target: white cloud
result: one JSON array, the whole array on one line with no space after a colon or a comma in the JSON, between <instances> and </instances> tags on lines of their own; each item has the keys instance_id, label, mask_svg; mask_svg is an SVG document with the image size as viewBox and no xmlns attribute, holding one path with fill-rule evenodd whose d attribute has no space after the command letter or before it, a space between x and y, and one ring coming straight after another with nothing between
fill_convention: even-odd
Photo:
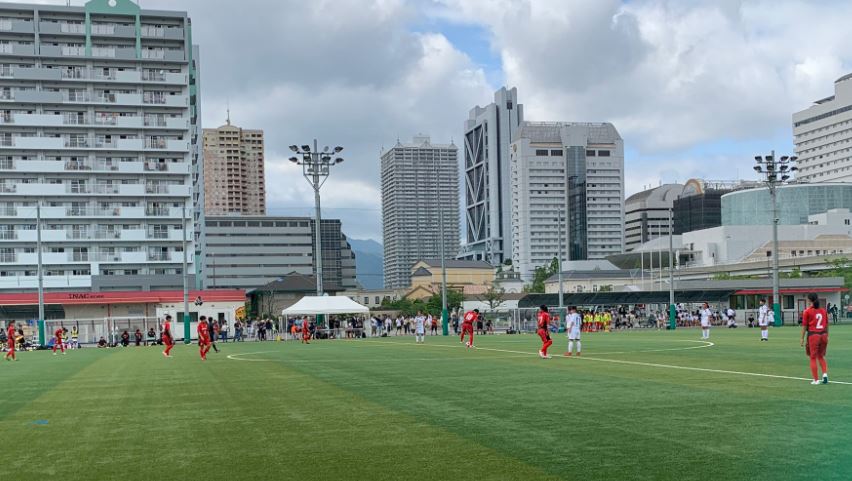
<instances>
[{"instance_id":1,"label":"white cloud","mask_svg":"<svg viewBox=\"0 0 852 481\"><path fill-rule=\"evenodd\" d=\"M852 69L852 32L847 25L852 13L852 2L810 2L803 0L754 1L641 0L622 3L616 0L503 0L497 5L487 0L443 0L442 14L457 21L479 23L488 28L501 55L508 85L517 86L529 119L612 121L638 156L628 160L628 172L642 178L649 172L660 177L665 166L640 159L667 156L677 162L696 154L689 152L698 146L722 142L727 150L740 143L752 148L763 138L766 148L791 149L790 114L809 105L812 101L832 94L832 81ZM748 161L755 152L745 151L740 155L710 155L693 174L716 178L731 178L741 162ZM628 177L628 191L641 188L641 181ZM788 140L782 145L768 144L779 137L784 131ZM679 172L686 174L685 162Z\"/></svg>"}]
</instances>

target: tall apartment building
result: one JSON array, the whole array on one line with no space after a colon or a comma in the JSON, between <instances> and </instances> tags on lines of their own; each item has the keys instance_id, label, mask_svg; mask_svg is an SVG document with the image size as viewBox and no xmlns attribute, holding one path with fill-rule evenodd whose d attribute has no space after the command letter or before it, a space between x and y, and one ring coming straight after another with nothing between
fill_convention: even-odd
<instances>
[{"instance_id":1,"label":"tall apartment building","mask_svg":"<svg viewBox=\"0 0 852 481\"><path fill-rule=\"evenodd\" d=\"M416 136L411 143L404 144L399 142L393 147L383 152L381 159L382 207L384 250L384 281L386 289L405 288L410 286L411 267L418 261L427 258L440 258L441 242L443 238L445 258L453 258L459 250L459 220L457 147L452 144L432 144L428 136Z\"/></svg>"},{"instance_id":2,"label":"tall apartment building","mask_svg":"<svg viewBox=\"0 0 852 481\"><path fill-rule=\"evenodd\" d=\"M227 123L217 129L204 129L203 136L204 180L205 202L204 209L206 215L266 215L264 161L264 144L263 131L245 129L232 125L229 117Z\"/></svg>"},{"instance_id":3,"label":"tall apartment building","mask_svg":"<svg viewBox=\"0 0 852 481\"><path fill-rule=\"evenodd\" d=\"M305 275L315 275L315 221L309 218L297 217L236 216L205 216L205 240L206 246L204 264L205 288L253 289L258 288L294 272ZM331 292L357 288L355 269L355 257L346 237L342 232L340 220L322 219L321 224L323 263L323 287Z\"/></svg>"},{"instance_id":4,"label":"tall apartment building","mask_svg":"<svg viewBox=\"0 0 852 481\"><path fill-rule=\"evenodd\" d=\"M17 4L0 4L0 289L31 290L37 288L37 237L40 230L44 285L48 289L90 289L96 276L174 275L183 274L183 243L186 236L189 271L193 272L196 228L201 213L193 209L202 194L192 184L203 179L197 146L199 98L196 49L191 45L191 23L185 12L142 10L130 0L92 0L82 7ZM40 222L35 218L40 204Z\"/></svg>"},{"instance_id":5,"label":"tall apartment building","mask_svg":"<svg viewBox=\"0 0 852 481\"><path fill-rule=\"evenodd\" d=\"M464 242L458 257L465 260L483 260L498 266L511 257L511 233L510 198L511 194L509 146L523 121L523 106L517 101L517 89L502 88L494 94L494 102L484 107L475 106L470 112L469 119L465 122L464 155L465 228L463 235Z\"/></svg>"},{"instance_id":6,"label":"tall apartment building","mask_svg":"<svg viewBox=\"0 0 852 481\"><path fill-rule=\"evenodd\" d=\"M530 280L536 267L543 266L558 256L561 242L563 259L570 260L602 259L609 255L622 253L624 248L624 155L623 142L614 125L607 123L523 122L510 148L511 216L512 263L525 281Z\"/></svg>"},{"instance_id":7,"label":"tall apartment building","mask_svg":"<svg viewBox=\"0 0 852 481\"><path fill-rule=\"evenodd\" d=\"M793 114L793 133L799 171L796 176L797 180L809 182L852 182L852 73L838 79L835 83L835 95L817 101L807 109Z\"/></svg>"}]
</instances>

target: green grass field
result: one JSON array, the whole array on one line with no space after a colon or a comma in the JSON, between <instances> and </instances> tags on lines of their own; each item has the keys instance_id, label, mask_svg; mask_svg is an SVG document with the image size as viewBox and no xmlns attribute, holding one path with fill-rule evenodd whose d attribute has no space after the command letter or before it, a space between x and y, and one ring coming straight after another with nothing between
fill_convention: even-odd
<instances>
[{"instance_id":1,"label":"green grass field","mask_svg":"<svg viewBox=\"0 0 852 481\"><path fill-rule=\"evenodd\" d=\"M828 357L833 384L812 387L796 328L772 329L769 343L760 343L757 329L713 330L711 346L700 342L697 329L584 334L584 358L562 358L566 338L557 335L551 360L538 359L536 336L478 336L476 350L463 349L455 337L429 337L418 347L411 338L347 341L320 341L307 346L293 342L225 344L203 364L194 347L178 346L168 360L155 348L85 349L54 357L48 352L22 353L18 362L0 364L0 432L4 452L4 479L120 480L236 479L493 480L852 480L852 327L833 328Z\"/></svg>"}]
</instances>

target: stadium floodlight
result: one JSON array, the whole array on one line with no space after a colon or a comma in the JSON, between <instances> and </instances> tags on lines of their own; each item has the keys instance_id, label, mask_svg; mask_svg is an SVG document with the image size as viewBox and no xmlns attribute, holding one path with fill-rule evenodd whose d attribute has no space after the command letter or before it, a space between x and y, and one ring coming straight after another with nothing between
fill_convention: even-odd
<instances>
[{"instance_id":1,"label":"stadium floodlight","mask_svg":"<svg viewBox=\"0 0 852 481\"><path fill-rule=\"evenodd\" d=\"M320 189L330 175L330 166L343 162L343 158L338 158L332 161L332 157L328 153L330 149L326 147L320 152L316 138L312 146L305 144L300 147L291 144L290 149L294 152L301 155L301 160L297 157L291 157L289 161L303 166L303 175L313 188L315 200L315 227L316 281L317 295L322 297L323 293L322 241L321 236L321 206ZM335 152L341 151L343 147L336 147Z\"/></svg>"},{"instance_id":2,"label":"stadium floodlight","mask_svg":"<svg viewBox=\"0 0 852 481\"><path fill-rule=\"evenodd\" d=\"M776 161L774 150L770 155L762 156L755 156L755 163L754 170L765 177L764 182L769 190L772 208L772 230L773 236L772 259L772 282L773 308L777 327L783 324L781 313L778 258L778 231L779 217L777 203L777 187L787 182L791 177L790 173L798 171L797 167L793 165L798 159L794 156L782 156Z\"/></svg>"}]
</instances>

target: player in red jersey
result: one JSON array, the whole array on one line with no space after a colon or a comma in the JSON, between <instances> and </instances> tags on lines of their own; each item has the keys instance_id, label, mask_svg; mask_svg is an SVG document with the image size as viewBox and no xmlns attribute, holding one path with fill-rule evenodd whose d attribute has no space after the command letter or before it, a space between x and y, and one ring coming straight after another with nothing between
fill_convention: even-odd
<instances>
[{"instance_id":1,"label":"player in red jersey","mask_svg":"<svg viewBox=\"0 0 852 481\"><path fill-rule=\"evenodd\" d=\"M52 349L54 355L56 355L57 347L59 347L63 355L65 354L65 346L63 340L63 328L59 327L54 333L55 337L54 344Z\"/></svg>"},{"instance_id":2,"label":"player in red jersey","mask_svg":"<svg viewBox=\"0 0 852 481\"><path fill-rule=\"evenodd\" d=\"M168 358L171 357L170 352L174 346L174 339L172 335L171 328L171 321L172 319L170 315L166 315L161 338L164 345L166 346L164 352L163 350L163 355Z\"/></svg>"},{"instance_id":3,"label":"player in red jersey","mask_svg":"<svg viewBox=\"0 0 852 481\"><path fill-rule=\"evenodd\" d=\"M542 341L542 347L539 353L540 357L544 359L549 359L550 357L547 352L548 348L552 345L553 342L549 334L549 327L551 322L551 318L546 305L541 305L538 315L538 328L537 333Z\"/></svg>"},{"instance_id":4,"label":"player in red jersey","mask_svg":"<svg viewBox=\"0 0 852 481\"><path fill-rule=\"evenodd\" d=\"M310 327L309 322L307 317L303 317L301 328L302 336L302 343L309 344L310 338L311 337L310 332Z\"/></svg>"},{"instance_id":5,"label":"player in red jersey","mask_svg":"<svg viewBox=\"0 0 852 481\"><path fill-rule=\"evenodd\" d=\"M13 322L9 321L7 328L7 340L8 350L3 359L8 360L16 361L15 346L16 335L15 326Z\"/></svg>"},{"instance_id":6,"label":"player in red jersey","mask_svg":"<svg viewBox=\"0 0 852 481\"><path fill-rule=\"evenodd\" d=\"M807 335L807 341L806 352L810 359L810 366L813 380L811 384L820 384L817 365L818 363L823 373L822 384L828 384L829 380L827 370L827 364L825 358L828 341L828 316L826 310L820 307L820 303L817 294L809 293L808 298L812 305L803 312L802 333L800 345L805 346L805 338Z\"/></svg>"},{"instance_id":7,"label":"player in red jersey","mask_svg":"<svg viewBox=\"0 0 852 481\"><path fill-rule=\"evenodd\" d=\"M206 316L201 316L197 326L198 341L199 347L199 352L202 360L206 361L206 356L211 347L211 341L210 337L209 324L207 323Z\"/></svg>"},{"instance_id":8,"label":"player in red jersey","mask_svg":"<svg viewBox=\"0 0 852 481\"><path fill-rule=\"evenodd\" d=\"M466 344L468 348L472 348L474 339L474 324L477 320L480 314L478 309L474 309L473 311L469 311L464 314L462 325L462 330L460 338L460 342L464 343L465 334L469 334L469 340L467 344Z\"/></svg>"}]
</instances>

